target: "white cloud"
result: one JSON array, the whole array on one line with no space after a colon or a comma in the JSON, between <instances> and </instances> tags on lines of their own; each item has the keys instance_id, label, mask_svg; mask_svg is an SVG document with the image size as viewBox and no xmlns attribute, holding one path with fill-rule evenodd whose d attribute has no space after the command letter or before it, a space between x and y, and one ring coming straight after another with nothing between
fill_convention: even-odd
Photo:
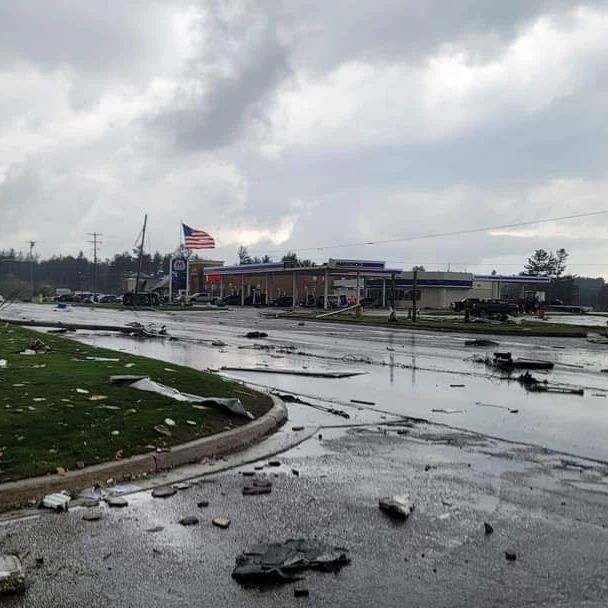
<instances>
[{"instance_id":1,"label":"white cloud","mask_svg":"<svg viewBox=\"0 0 608 608\"><path fill-rule=\"evenodd\" d=\"M418 144L453 137L468 129L485 127L494 122L505 124L516 122L523 116L541 112L553 103L595 80L596 70L608 68L608 14L593 10L580 8L558 16L542 17L522 31L498 56L481 61L464 47L446 44L424 62L396 61L388 63L344 62L329 73L320 75L301 69L294 80L288 83L279 94L273 117L274 130L270 145L280 147L324 146L333 149L348 147L411 144Z\"/></svg>"}]
</instances>

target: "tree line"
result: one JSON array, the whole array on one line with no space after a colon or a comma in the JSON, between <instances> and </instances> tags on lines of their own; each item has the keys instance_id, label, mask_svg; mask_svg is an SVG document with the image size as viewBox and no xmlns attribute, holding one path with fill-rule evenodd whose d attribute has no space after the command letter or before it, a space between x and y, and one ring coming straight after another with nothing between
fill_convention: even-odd
<instances>
[{"instance_id":1,"label":"tree line","mask_svg":"<svg viewBox=\"0 0 608 608\"><path fill-rule=\"evenodd\" d=\"M81 252L76 256L53 256L48 259L41 259L11 250L0 250L0 293L6 297L19 293L19 298L29 298L33 295L41 292L49 295L54 294L57 287L78 291L118 294L122 291L122 279L137 272L138 268L138 255L136 251L119 253L108 259L98 260L97 266ZM169 263L169 255L157 252L142 255L142 270L144 274L154 277L160 276L168 271Z\"/></svg>"},{"instance_id":2,"label":"tree line","mask_svg":"<svg viewBox=\"0 0 608 608\"><path fill-rule=\"evenodd\" d=\"M58 288L90 292L118 294L122 292L124 279L135 274L138 269L138 254L136 250L119 253L110 258L98 261L96 270L92 260L86 257L82 251L75 256L61 255L43 259L10 249L0 251L0 296L27 298L40 292L50 295ZM603 278L579 277L567 271L568 252L561 247L554 252L541 249L536 250L525 262L521 275L543 275L551 277L552 281L548 296L549 300L559 300L566 304L574 304L608 310L608 286ZM157 252L142 256L142 270L144 274L157 278L168 272L170 255ZM274 260L268 254L260 257L250 255L246 246L240 246L237 252L238 264L270 263ZM299 267L310 267L316 265L311 259L300 259L295 252L290 251L278 260ZM424 267L420 266L415 268L422 271Z\"/></svg>"}]
</instances>

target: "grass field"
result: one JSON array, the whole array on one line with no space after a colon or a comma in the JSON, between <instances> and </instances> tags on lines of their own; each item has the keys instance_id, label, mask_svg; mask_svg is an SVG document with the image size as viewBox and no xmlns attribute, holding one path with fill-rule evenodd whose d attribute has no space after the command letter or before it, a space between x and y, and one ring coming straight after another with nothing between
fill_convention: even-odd
<instances>
[{"instance_id":1,"label":"grass field","mask_svg":"<svg viewBox=\"0 0 608 608\"><path fill-rule=\"evenodd\" d=\"M67 470L149 451L157 446L173 445L205 436L244 424L248 421L213 408L198 409L189 404L125 386L108 384L110 375L125 374L143 375L183 391L203 396L240 398L246 408L258 417L272 406L270 398L213 375L158 361L85 345L63 337L29 331L15 326L2 326L0 330L0 360L6 360L6 367L0 366L0 482L53 472L60 466ZM31 336L41 338L51 349L47 353L28 356L18 354L25 349ZM154 429L154 425L163 424L166 417L175 420L171 437L160 436ZM99 361L87 357L118 359L114 361Z\"/></svg>"}]
</instances>

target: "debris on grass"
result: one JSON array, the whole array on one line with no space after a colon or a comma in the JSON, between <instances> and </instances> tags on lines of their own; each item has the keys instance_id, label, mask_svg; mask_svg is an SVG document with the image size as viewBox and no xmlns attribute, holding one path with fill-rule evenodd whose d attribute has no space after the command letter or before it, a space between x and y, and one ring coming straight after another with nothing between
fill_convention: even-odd
<instances>
[{"instance_id":1,"label":"debris on grass","mask_svg":"<svg viewBox=\"0 0 608 608\"><path fill-rule=\"evenodd\" d=\"M171 437L172 435L171 431L165 426L160 424L155 426L154 427L154 431L159 434L166 437Z\"/></svg>"},{"instance_id":2,"label":"debris on grass","mask_svg":"<svg viewBox=\"0 0 608 608\"><path fill-rule=\"evenodd\" d=\"M180 518L179 523L184 526L189 526L198 525L199 521L198 517L194 516L185 516L185 517Z\"/></svg>"},{"instance_id":3,"label":"debris on grass","mask_svg":"<svg viewBox=\"0 0 608 608\"><path fill-rule=\"evenodd\" d=\"M186 402L198 404L206 404L211 406L215 405L227 410L233 414L253 419L253 415L244 408L240 400L235 398L203 397L188 393L182 392L176 389L151 380L149 377L139 377L133 382L126 381L124 376L113 376L109 379L111 383L127 383L132 388L139 390L156 393L180 402Z\"/></svg>"}]
</instances>

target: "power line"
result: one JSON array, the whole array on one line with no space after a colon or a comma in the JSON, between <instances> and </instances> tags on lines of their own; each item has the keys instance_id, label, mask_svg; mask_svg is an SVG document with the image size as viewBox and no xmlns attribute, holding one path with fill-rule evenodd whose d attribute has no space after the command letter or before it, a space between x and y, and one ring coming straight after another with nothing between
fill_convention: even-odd
<instances>
[{"instance_id":1,"label":"power line","mask_svg":"<svg viewBox=\"0 0 608 608\"><path fill-rule=\"evenodd\" d=\"M556 222L608 214L608 209L596 211L574 214L570 215L497 225L470 229L466 229L437 233L433 233L372 241L365 241L301 248L291 248L291 250L296 252L311 251L317 251L342 248L366 246L403 242L418 240L456 236L505 229ZM262 253L273 254L283 253L285 250L273 250ZM259 253L262 251L258 250L253 253Z\"/></svg>"}]
</instances>

